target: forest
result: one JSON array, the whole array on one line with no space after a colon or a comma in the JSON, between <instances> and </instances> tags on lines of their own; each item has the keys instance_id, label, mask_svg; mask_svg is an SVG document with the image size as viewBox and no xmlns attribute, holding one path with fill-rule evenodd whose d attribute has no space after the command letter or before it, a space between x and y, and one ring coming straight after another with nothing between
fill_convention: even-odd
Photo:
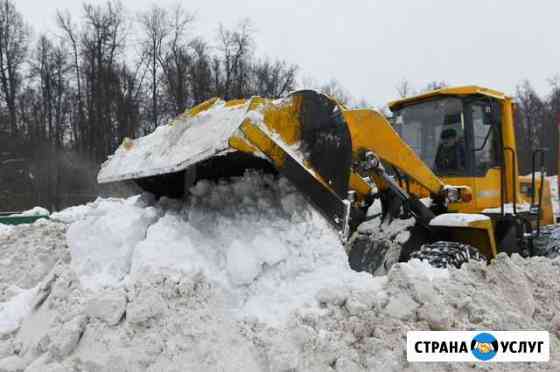
<instances>
[{"instance_id":1,"label":"forest","mask_svg":"<svg viewBox=\"0 0 560 372\"><path fill-rule=\"evenodd\" d=\"M336 80L311 84L299 75L299 67L284 60L261 57L254 39L255 29L250 20L242 20L231 29L217 23L215 35L196 36L196 19L194 13L180 5L164 8L156 5L133 15L118 1L109 1L102 5L84 3L79 18L62 9L56 12L56 29L46 34L35 34L13 0L0 0L0 210L16 210L41 205L53 210L94 199L101 191L94 180L100 164L115 150L125 137L134 138L151 132L185 110L212 97L228 99L245 98L257 95L265 97L280 97L295 89L312 87L334 96L351 105L373 106L364 101L358 103ZM548 148L546 166L548 174L556 174L558 165L558 126L560 122L560 77L551 77L549 94L539 95L528 81L521 81L514 93L517 104L516 124L522 174L531 171L531 149ZM396 83L395 97L412 94L408 82ZM421 90L436 88L447 83L434 81Z\"/></svg>"}]
</instances>

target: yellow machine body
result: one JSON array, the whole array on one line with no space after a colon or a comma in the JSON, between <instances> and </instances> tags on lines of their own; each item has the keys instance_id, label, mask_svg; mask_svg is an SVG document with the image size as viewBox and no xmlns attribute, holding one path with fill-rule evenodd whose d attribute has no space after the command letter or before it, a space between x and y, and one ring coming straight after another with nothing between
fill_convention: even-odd
<instances>
[{"instance_id":1,"label":"yellow machine body","mask_svg":"<svg viewBox=\"0 0 560 372\"><path fill-rule=\"evenodd\" d=\"M515 203L521 213L524 207L530 212L531 189L532 181L518 175L512 99L500 92L474 86L455 88L446 88L390 103L389 107L394 111L446 97L491 99L500 110L499 121L494 123L501 136L503 162L476 176L438 176L386 118L374 110L350 110L329 97L310 91L296 92L288 97L276 100L254 97L250 99L225 102L216 98L198 105L179 117L172 123L143 138L125 141L112 157L103 165L97 178L100 183L134 179L147 190L154 192L175 183L183 190L215 163L230 157L236 159L245 154L257 159L264 159L296 185L340 232L345 240L352 229L352 219L361 220L360 211L367 207L376 193L390 192L408 205L415 204L416 217L428 224L433 215L417 203L418 199L428 197L445 204L447 212L491 216L491 220L482 218L459 226L442 223L432 228L443 233L447 238L476 246L490 259L500 250L496 236L500 219L493 217L514 213L507 209ZM553 223L549 185L544 179L540 225ZM401 177L397 182L386 174L383 165L393 168ZM542 185L538 179L534 191L536 196ZM226 170L233 167L229 163L216 168Z\"/></svg>"}]
</instances>

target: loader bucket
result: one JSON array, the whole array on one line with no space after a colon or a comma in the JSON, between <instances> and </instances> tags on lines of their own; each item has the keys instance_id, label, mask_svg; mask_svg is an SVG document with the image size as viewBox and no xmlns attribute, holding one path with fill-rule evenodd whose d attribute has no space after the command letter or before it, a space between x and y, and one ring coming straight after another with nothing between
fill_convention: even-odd
<instances>
[{"instance_id":1,"label":"loader bucket","mask_svg":"<svg viewBox=\"0 0 560 372\"><path fill-rule=\"evenodd\" d=\"M126 140L102 166L98 176L98 182L103 183L128 180L133 180L144 189L159 195L179 197L197 180L205 178L212 179L242 175L246 168L262 169L267 172L278 172L287 177L340 231L347 228L350 212L349 203L345 201L348 192L352 161L352 144L348 127L341 112L342 108L333 100L314 91L305 90L292 93L289 97L277 100L268 100L256 96L251 99L225 102L219 99L212 99L194 108L177 118L170 124L158 128L153 133L135 140Z\"/></svg>"},{"instance_id":2,"label":"loader bucket","mask_svg":"<svg viewBox=\"0 0 560 372\"><path fill-rule=\"evenodd\" d=\"M157 128L153 133L135 140L125 139L114 155L110 157L102 166L98 176L98 182L103 183L142 178L173 173L183 170L192 165L214 156L224 155L231 150L228 144L229 139L239 126L246 113L248 101L228 103L213 98L178 117L169 124Z\"/></svg>"}]
</instances>

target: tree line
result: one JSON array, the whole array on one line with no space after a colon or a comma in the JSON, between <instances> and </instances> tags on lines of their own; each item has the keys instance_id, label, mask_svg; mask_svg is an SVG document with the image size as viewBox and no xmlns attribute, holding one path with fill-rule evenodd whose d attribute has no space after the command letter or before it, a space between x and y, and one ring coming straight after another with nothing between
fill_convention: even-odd
<instances>
[{"instance_id":1,"label":"tree line","mask_svg":"<svg viewBox=\"0 0 560 372\"><path fill-rule=\"evenodd\" d=\"M136 137L147 134L186 109L215 96L227 99L246 98L255 95L266 97L279 97L301 86L317 88L349 105L364 107L371 106L363 100L358 102L335 80L322 83L307 81L298 82L298 66L282 60L259 57L252 22L245 20L230 28L218 24L215 35L204 38L196 35L196 17L180 5L165 8L157 5L136 14L129 13L118 0L111 0L101 5L84 3L80 15L74 18L67 11L59 10L56 15L56 27L52 33L35 35L17 8L15 0L0 0L0 210L25 208L40 204L54 210L89 200L99 192L95 177L100 164L115 150L125 137ZM530 148L548 147L547 168L549 174L557 174L558 125L560 120L560 79L552 79L550 94L540 97L528 82L521 83L516 91L518 143L522 173L530 170ZM400 96L411 95L414 89L404 80L396 89ZM434 81L424 88L433 89L447 85L441 81Z\"/></svg>"},{"instance_id":2,"label":"tree line","mask_svg":"<svg viewBox=\"0 0 560 372\"><path fill-rule=\"evenodd\" d=\"M532 168L532 151L538 149L545 149L545 168L548 175L558 174L559 158L560 96L560 75L549 79L549 92L544 95L539 95L527 79L518 85L515 97L516 105L515 116L518 152L520 169L523 174L529 173Z\"/></svg>"},{"instance_id":3,"label":"tree line","mask_svg":"<svg viewBox=\"0 0 560 372\"><path fill-rule=\"evenodd\" d=\"M16 190L27 189L18 183L33 183L35 192L32 203L45 205L57 210L64 202L58 197L63 193L78 189L86 193L96 192L86 185L94 185L98 165L127 137L145 135L186 109L215 96L231 99L254 96L275 97L284 95L296 87L297 66L284 61L257 57L252 24L244 20L231 29L219 24L215 38L207 39L195 36L195 17L179 5L168 9L156 5L136 15L129 15L119 1L113 0L101 5L84 3L80 17L75 19L66 11L57 11L56 20L57 28L53 35L41 34L35 38L13 0L0 0L0 136L9 142L3 148L20 144L16 151L34 165L14 179ZM14 156L6 152L0 162L14 163ZM83 187L67 186L82 179ZM3 189L9 188L4 178ZM8 164L2 172L8 174Z\"/></svg>"}]
</instances>

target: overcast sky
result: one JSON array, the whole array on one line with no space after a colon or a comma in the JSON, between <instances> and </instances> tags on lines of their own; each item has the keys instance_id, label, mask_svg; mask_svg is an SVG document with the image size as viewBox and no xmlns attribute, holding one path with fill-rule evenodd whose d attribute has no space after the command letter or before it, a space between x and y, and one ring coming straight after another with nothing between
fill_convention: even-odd
<instances>
[{"instance_id":1,"label":"overcast sky","mask_svg":"<svg viewBox=\"0 0 560 372\"><path fill-rule=\"evenodd\" d=\"M560 1L488 0L455 1L449 0L357 0L335 1L303 0L191 0L181 2L185 9L196 13L196 31L207 40L213 37L220 22L227 26L232 26L245 17L251 19L257 31L256 38L259 55L284 59L301 67L300 77L309 77L321 81L336 79L357 99L363 98L378 107L397 96L395 85L406 78L417 88L433 80L443 80L453 85L476 84L487 86L513 94L516 86L522 79L529 79L540 94L547 91L549 78L560 73L560 21ZM76 0L14 0L17 7L37 33L53 29L56 9L67 9L78 17L81 11L81 2ZM149 7L153 0L121 0L130 15ZM170 5L175 1L160 0L156 3L163 6ZM90 0L91 4L106 1Z\"/></svg>"}]
</instances>

